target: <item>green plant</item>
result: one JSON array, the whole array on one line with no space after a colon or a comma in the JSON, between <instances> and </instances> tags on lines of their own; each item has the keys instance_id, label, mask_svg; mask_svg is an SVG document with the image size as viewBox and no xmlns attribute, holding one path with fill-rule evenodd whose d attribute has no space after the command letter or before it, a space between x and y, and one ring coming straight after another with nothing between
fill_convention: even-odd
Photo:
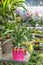
<instances>
[{"instance_id":1,"label":"green plant","mask_svg":"<svg viewBox=\"0 0 43 65\"><path fill-rule=\"evenodd\" d=\"M7 22L10 20L8 19L13 20L15 19L15 14L14 16L15 12L15 9L16 11L17 7L23 7L25 10L25 8L22 3L25 3L24 0L1 0L0 3L0 27L5 26L3 27L5 28L7 24ZM2 28L0 28L2 30L3 32ZM3 26L1 26L1 25L2 25Z\"/></svg>"},{"instance_id":2,"label":"green plant","mask_svg":"<svg viewBox=\"0 0 43 65\"><path fill-rule=\"evenodd\" d=\"M13 20L15 19L14 14L16 13L14 13L17 8L17 7L21 7L25 8L22 4L22 3L26 3L22 0L1 0L0 3L0 32L1 30L0 34L1 36L1 33L4 34L2 33L6 31L6 25L9 23L6 23L10 20L8 19ZM4 26L4 30L3 28Z\"/></svg>"},{"instance_id":3,"label":"green plant","mask_svg":"<svg viewBox=\"0 0 43 65\"><path fill-rule=\"evenodd\" d=\"M23 7L22 3L26 3L22 0L4 0L0 1L0 23L1 21L5 22L6 21L7 23L8 19L10 19L14 18L14 11L18 8L16 7L20 7L19 6L24 8L24 5Z\"/></svg>"},{"instance_id":4,"label":"green plant","mask_svg":"<svg viewBox=\"0 0 43 65\"><path fill-rule=\"evenodd\" d=\"M42 19L38 21L39 26L40 25L43 25L43 20Z\"/></svg>"},{"instance_id":5,"label":"green plant","mask_svg":"<svg viewBox=\"0 0 43 65\"><path fill-rule=\"evenodd\" d=\"M6 31L2 34L5 36L10 34L13 42L13 46L22 46L22 42L31 40L32 38L32 36L30 32L27 28L26 23L25 25L21 25L21 23L11 22L13 23L8 22L6 26ZM22 22L22 24L23 24L23 23Z\"/></svg>"}]
</instances>

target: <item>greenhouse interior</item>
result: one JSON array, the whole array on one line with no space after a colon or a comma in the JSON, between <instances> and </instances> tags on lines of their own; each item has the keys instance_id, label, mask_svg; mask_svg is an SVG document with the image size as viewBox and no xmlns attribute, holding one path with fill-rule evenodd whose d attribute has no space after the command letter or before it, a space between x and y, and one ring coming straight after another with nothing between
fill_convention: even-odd
<instances>
[{"instance_id":1,"label":"greenhouse interior","mask_svg":"<svg viewBox=\"0 0 43 65\"><path fill-rule=\"evenodd\" d=\"M43 65L43 0L0 0L0 65Z\"/></svg>"}]
</instances>

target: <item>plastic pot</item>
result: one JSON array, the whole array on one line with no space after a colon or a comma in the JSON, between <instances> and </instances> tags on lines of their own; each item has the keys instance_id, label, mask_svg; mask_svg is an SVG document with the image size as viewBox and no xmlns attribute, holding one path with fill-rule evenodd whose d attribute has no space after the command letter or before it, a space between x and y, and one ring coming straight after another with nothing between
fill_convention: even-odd
<instances>
[{"instance_id":1,"label":"plastic pot","mask_svg":"<svg viewBox=\"0 0 43 65\"><path fill-rule=\"evenodd\" d=\"M24 58L25 54L23 49L21 48L15 48L17 49L12 49L12 52L13 60L18 61L24 61Z\"/></svg>"}]
</instances>

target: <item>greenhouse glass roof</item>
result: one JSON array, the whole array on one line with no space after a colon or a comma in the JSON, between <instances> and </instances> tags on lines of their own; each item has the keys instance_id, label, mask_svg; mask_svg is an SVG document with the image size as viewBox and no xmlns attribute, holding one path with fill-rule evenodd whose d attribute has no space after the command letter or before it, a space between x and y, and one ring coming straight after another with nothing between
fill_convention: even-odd
<instances>
[{"instance_id":1,"label":"greenhouse glass roof","mask_svg":"<svg viewBox=\"0 0 43 65\"><path fill-rule=\"evenodd\" d=\"M25 0L27 3L28 4L31 6L43 6L43 0Z\"/></svg>"}]
</instances>

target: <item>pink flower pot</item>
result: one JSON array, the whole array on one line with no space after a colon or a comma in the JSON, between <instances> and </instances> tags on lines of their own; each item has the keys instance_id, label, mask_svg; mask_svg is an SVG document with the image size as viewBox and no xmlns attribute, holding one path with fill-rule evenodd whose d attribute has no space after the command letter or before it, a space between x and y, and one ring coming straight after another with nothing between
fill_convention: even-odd
<instances>
[{"instance_id":1,"label":"pink flower pot","mask_svg":"<svg viewBox=\"0 0 43 65\"><path fill-rule=\"evenodd\" d=\"M23 50L19 50L15 49L17 50L12 49L13 60L18 61L24 61L24 55L25 55Z\"/></svg>"}]
</instances>

